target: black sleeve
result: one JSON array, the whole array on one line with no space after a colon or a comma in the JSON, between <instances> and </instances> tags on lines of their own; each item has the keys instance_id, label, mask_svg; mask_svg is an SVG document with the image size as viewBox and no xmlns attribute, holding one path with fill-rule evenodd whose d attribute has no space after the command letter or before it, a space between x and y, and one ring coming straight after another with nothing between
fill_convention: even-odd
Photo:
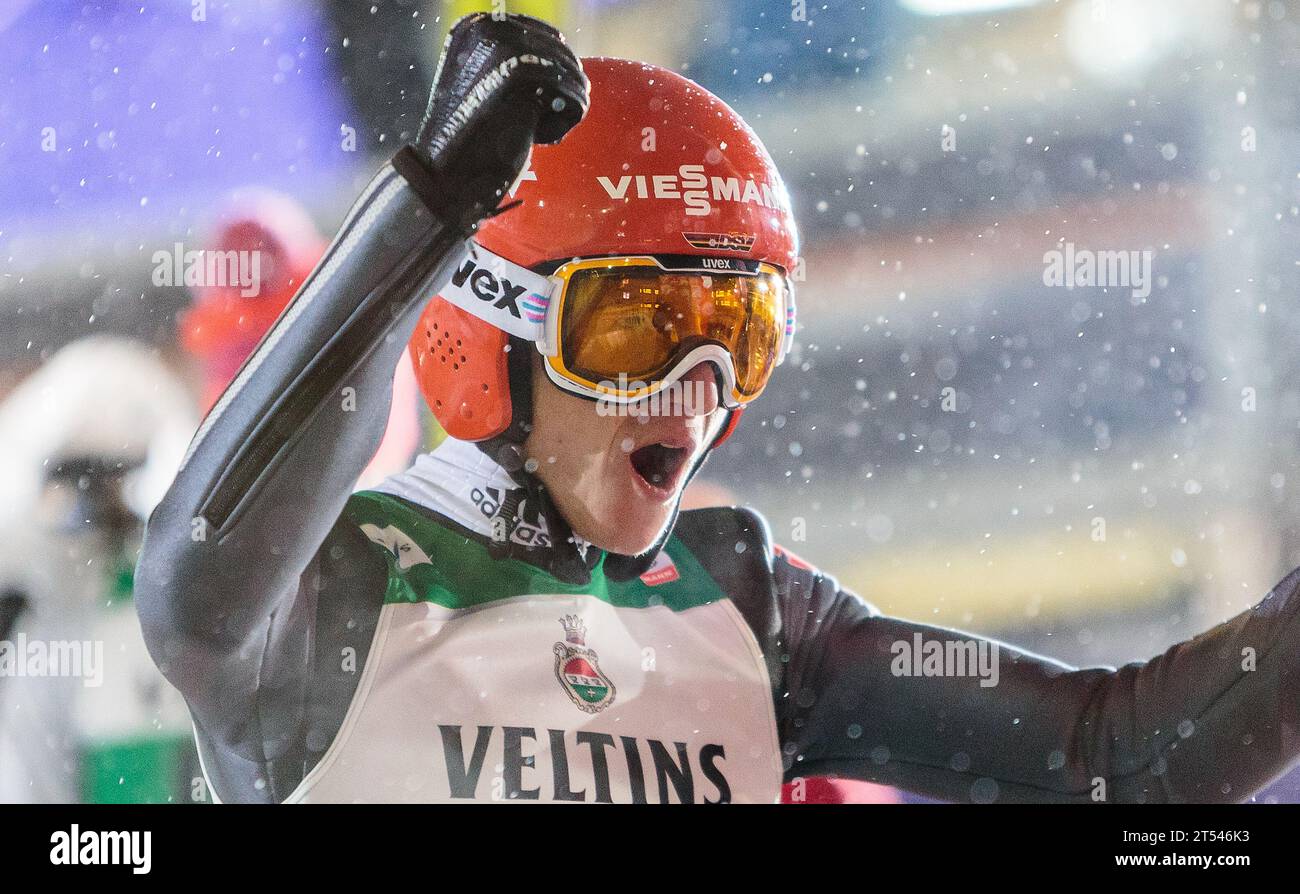
<instances>
[{"instance_id":1,"label":"black sleeve","mask_svg":"<svg viewBox=\"0 0 1300 894\"><path fill-rule=\"evenodd\" d=\"M391 162L380 171L354 206L326 254L201 425L175 481L149 521L136 576L136 601L149 650L165 675L185 695L200 728L215 744L257 765L295 748L301 733L306 666L310 660L316 591L323 560L316 555L381 437L389 411L392 378L425 301L436 293L465 254L464 230L442 224Z\"/></svg>"},{"instance_id":2,"label":"black sleeve","mask_svg":"<svg viewBox=\"0 0 1300 894\"><path fill-rule=\"evenodd\" d=\"M15 588L6 588L0 591L0 641L7 640L17 618L27 606L27 600L23 592Z\"/></svg>"},{"instance_id":3,"label":"black sleeve","mask_svg":"<svg viewBox=\"0 0 1300 894\"><path fill-rule=\"evenodd\" d=\"M777 549L771 557L783 647L783 690L777 709L789 778L824 774L867 780L956 801L1230 802L1243 800L1286 770L1300 754L1297 718L1300 686L1300 570L1291 573L1254 607L1149 661L1118 668L1074 668L965 633L882 616L852 592ZM899 673L917 666L898 664L916 642L996 650L996 676L924 676Z\"/></svg>"}]
</instances>

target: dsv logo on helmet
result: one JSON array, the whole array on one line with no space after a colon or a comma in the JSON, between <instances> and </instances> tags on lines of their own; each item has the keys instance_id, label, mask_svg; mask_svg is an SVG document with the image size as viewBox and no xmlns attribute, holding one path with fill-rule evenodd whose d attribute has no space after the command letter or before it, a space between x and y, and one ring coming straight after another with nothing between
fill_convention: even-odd
<instances>
[{"instance_id":1,"label":"dsv logo on helmet","mask_svg":"<svg viewBox=\"0 0 1300 894\"><path fill-rule=\"evenodd\" d=\"M686 206L685 214L689 216L706 216L714 209L710 201L752 204L789 213L790 209L789 199L782 187L774 187L766 182L756 181L751 177L743 181L738 177L706 176L704 164L682 164L676 174L621 174L616 183L613 178L601 175L596 178L610 198L616 200L632 199L682 200Z\"/></svg>"}]
</instances>

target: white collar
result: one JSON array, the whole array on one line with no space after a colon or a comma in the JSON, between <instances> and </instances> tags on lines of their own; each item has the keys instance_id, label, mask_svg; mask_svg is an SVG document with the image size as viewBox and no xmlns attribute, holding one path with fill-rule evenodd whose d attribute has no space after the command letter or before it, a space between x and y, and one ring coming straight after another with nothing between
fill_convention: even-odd
<instances>
[{"instance_id":1,"label":"white collar","mask_svg":"<svg viewBox=\"0 0 1300 894\"><path fill-rule=\"evenodd\" d=\"M412 466L403 472L390 476L373 489L378 492L399 497L445 517L461 526L490 539L494 536L493 519L508 493L521 487L505 469L471 442L447 438L432 452L419 455ZM520 522L507 529L511 540L526 546L537 546L539 534L550 540L545 517L540 516L536 524ZM580 554L585 555L588 543L574 535Z\"/></svg>"}]
</instances>

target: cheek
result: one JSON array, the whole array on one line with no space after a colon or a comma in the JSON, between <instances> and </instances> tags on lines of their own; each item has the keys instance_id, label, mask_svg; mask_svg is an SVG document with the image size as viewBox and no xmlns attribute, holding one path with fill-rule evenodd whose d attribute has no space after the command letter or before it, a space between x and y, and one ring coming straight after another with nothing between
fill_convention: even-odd
<instances>
[{"instance_id":1,"label":"cheek","mask_svg":"<svg viewBox=\"0 0 1300 894\"><path fill-rule=\"evenodd\" d=\"M618 420L596 413L596 404L558 391L548 382L536 383L542 389L535 404L534 427L527 445L529 456L539 463L538 473L553 489L577 486L597 472L607 467L611 444L615 439Z\"/></svg>"}]
</instances>

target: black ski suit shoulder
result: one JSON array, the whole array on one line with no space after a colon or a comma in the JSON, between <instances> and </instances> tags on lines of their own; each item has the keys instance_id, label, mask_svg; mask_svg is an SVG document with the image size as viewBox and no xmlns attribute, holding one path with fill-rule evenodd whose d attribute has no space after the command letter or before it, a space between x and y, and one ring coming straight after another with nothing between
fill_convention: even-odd
<instances>
[{"instance_id":1,"label":"black ski suit shoulder","mask_svg":"<svg viewBox=\"0 0 1300 894\"><path fill-rule=\"evenodd\" d=\"M962 801L1230 802L1242 800L1286 770L1300 755L1296 718L1300 692L1300 569L1290 573L1254 607L1147 661L1123 666L1075 668L973 634L887 617L834 579L773 544L764 519L753 510L720 508L682 513L677 534L737 605L758 638L771 674L787 780L812 775L840 776L892 785L940 798ZM919 641L987 649L996 661L996 675L909 676L896 673L899 644L911 645Z\"/></svg>"}]
</instances>

